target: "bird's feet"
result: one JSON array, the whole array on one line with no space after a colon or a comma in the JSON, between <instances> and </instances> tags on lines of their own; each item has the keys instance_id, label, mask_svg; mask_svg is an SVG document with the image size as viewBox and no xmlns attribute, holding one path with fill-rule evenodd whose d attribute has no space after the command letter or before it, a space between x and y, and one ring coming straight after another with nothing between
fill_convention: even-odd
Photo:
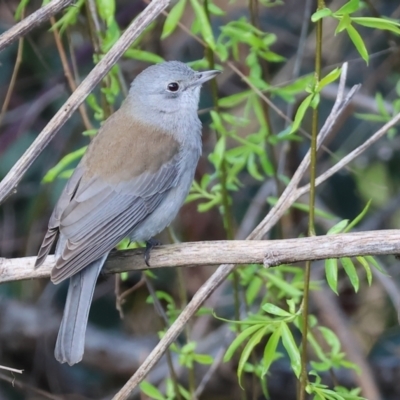
<instances>
[{"instance_id":1,"label":"bird's feet","mask_svg":"<svg viewBox=\"0 0 400 400\"><path fill-rule=\"evenodd\" d=\"M147 266L150 267L149 263L150 257L150 253L153 247L159 246L163 244L158 240L152 238L146 241L146 247L144 255L144 260Z\"/></svg>"}]
</instances>

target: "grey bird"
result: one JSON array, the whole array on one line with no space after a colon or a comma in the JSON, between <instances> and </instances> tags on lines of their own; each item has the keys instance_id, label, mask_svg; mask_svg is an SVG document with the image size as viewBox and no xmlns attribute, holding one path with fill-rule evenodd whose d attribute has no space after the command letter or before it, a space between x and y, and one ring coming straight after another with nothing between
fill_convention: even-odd
<instances>
[{"instance_id":1,"label":"grey bird","mask_svg":"<svg viewBox=\"0 0 400 400\"><path fill-rule=\"evenodd\" d=\"M216 76L220 71L196 72L181 62L171 61L149 67L139 74L132 82L129 94L117 111L106 120L89 146L85 154L67 183L50 218L48 229L38 254L35 267L39 267L44 262L55 240L59 236L55 252L56 263L51 273L51 281L56 284L68 278L70 282L63 316L55 348L55 358L60 362L72 365L81 361L84 351L85 334L90 306L98 276L109 253L126 236L132 241L148 241L170 224L177 214L190 189L201 152L201 124L197 112L201 85Z\"/></svg>"}]
</instances>

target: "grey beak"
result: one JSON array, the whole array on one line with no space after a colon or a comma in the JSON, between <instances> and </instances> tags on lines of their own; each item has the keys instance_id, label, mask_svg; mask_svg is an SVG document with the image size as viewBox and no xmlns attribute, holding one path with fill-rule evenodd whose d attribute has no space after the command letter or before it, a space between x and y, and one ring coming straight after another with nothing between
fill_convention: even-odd
<instances>
[{"instance_id":1,"label":"grey beak","mask_svg":"<svg viewBox=\"0 0 400 400\"><path fill-rule=\"evenodd\" d=\"M208 81L212 79L216 76L222 72L218 70L208 70L210 71L198 72L195 75L195 80L189 85L192 86L199 86Z\"/></svg>"}]
</instances>

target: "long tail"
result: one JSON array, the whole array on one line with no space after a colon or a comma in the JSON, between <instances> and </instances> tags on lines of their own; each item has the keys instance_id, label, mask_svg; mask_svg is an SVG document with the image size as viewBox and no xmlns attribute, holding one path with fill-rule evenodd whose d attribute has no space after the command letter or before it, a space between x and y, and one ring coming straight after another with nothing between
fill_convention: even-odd
<instances>
[{"instance_id":1,"label":"long tail","mask_svg":"<svg viewBox=\"0 0 400 400\"><path fill-rule=\"evenodd\" d=\"M60 327L55 348L55 357L61 364L66 362L70 365L73 365L81 361L84 353L85 334L88 320L89 311L93 296L94 291L98 276L108 255L108 254L90 264L80 272L70 278L70 282L62 321Z\"/></svg>"}]
</instances>

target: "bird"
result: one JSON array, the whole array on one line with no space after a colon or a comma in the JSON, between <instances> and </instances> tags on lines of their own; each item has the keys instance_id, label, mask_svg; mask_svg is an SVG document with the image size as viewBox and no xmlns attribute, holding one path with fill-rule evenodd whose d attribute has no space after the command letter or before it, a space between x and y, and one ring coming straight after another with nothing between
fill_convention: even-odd
<instances>
[{"instance_id":1,"label":"bird","mask_svg":"<svg viewBox=\"0 0 400 400\"><path fill-rule=\"evenodd\" d=\"M129 238L131 242L146 241L150 250L154 243L153 238L173 221L189 192L202 149L201 136L202 127L198 115L198 108L201 86L221 72L217 70L197 72L184 63L177 61L168 61L145 68L132 82L127 96L118 110L105 121L89 145L84 155L66 184L56 204L48 224L48 228L37 256L35 267L40 268L56 241L55 264L51 272L51 280L55 285L69 278L69 285L64 311L55 346L55 358L61 363L67 363L72 366L82 360L89 312L97 279L109 253L122 239Z\"/></svg>"}]
</instances>

